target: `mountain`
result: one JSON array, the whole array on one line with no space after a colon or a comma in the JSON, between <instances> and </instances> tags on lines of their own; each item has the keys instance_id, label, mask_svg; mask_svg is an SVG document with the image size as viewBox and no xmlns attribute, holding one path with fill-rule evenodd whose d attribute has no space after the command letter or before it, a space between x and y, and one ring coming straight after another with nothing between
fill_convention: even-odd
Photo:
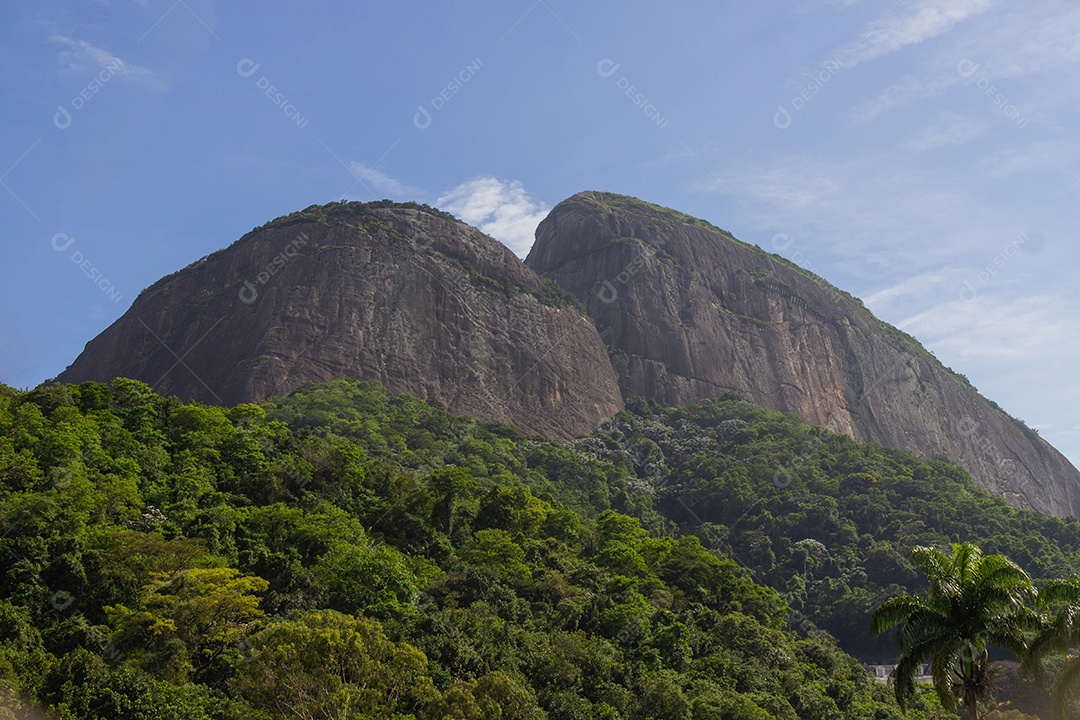
<instances>
[{"instance_id":1,"label":"mountain","mask_svg":"<svg viewBox=\"0 0 1080 720\"><path fill-rule=\"evenodd\" d=\"M133 377L166 394L221 404L261 401L311 382L342 378L372 379L395 392L410 393L454 412L504 422L552 439L589 433L635 396L675 405L720 398L729 392L861 440L913 451L925 458L945 456L967 468L976 483L1015 505L1058 516L1080 515L1080 472L1037 434L984 398L961 376L944 367L914 339L873 317L858 300L778 256L766 253L699 219L625 196L587 191L561 202L538 227L536 242L524 264L494 239L440 211L413 203L330 203L277 219L145 290L123 316L94 340L58 379L65 382ZM783 485L790 470L777 467L775 481Z\"/></svg>"},{"instance_id":2,"label":"mountain","mask_svg":"<svg viewBox=\"0 0 1080 720\"><path fill-rule=\"evenodd\" d=\"M308 208L255 229L228 248L204 258L144 290L122 317L93 340L59 379L64 383L129 377L149 383L160 393L225 405L261 401L311 382L346 377L372 379L395 392L408 392L454 412L511 423L531 433L557 438L586 433L623 407L617 383L600 336L570 296L540 279L502 244L446 214L417 204L336 203Z\"/></svg>"},{"instance_id":3,"label":"mountain","mask_svg":"<svg viewBox=\"0 0 1080 720\"><path fill-rule=\"evenodd\" d=\"M858 300L781 257L764 252L703 221L629 197L586 191L561 202L540 225L526 264L573 293L583 303L612 354L624 397L642 396L675 406L720 397L735 390L754 403L792 414L860 440L911 450L925 457L945 456L964 466L979 485L1005 498L1010 504L1060 516L1080 514L1080 475L1068 460L1033 431L978 394L966 379L946 368L911 337L875 318Z\"/></svg>"}]
</instances>

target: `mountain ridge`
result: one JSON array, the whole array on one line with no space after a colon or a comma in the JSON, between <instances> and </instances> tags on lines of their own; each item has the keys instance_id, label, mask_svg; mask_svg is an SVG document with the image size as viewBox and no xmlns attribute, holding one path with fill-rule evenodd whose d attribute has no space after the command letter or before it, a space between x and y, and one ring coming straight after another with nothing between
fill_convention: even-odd
<instances>
[{"instance_id":1,"label":"mountain ridge","mask_svg":"<svg viewBox=\"0 0 1080 720\"><path fill-rule=\"evenodd\" d=\"M537 229L536 241L524 263L503 245L443 211L414 203L328 203L279 217L146 289L120 320L97 337L58 379L67 383L130 376L153 384L161 392L229 403L259 401L309 383L340 377L372 378L396 392L409 392L452 411L516 425L528 432L562 439L589 432L637 396L676 406L738 392L755 402L862 440L913 451L925 457L946 456L968 469L976 483L1016 505L1056 515L1080 515L1080 473L1055 449L974 389L964 377L945 367L914 338L877 318L857 299L809 271L687 214L622 195L587 190L559 203ZM188 349L210 334L223 343L218 353Z\"/></svg>"}]
</instances>

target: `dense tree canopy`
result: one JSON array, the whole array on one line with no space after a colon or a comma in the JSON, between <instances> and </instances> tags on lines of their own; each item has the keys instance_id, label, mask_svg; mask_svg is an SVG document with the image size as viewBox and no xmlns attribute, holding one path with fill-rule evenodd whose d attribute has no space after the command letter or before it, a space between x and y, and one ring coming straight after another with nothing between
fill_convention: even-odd
<instances>
[{"instance_id":1,"label":"dense tree canopy","mask_svg":"<svg viewBox=\"0 0 1080 720\"><path fill-rule=\"evenodd\" d=\"M941 545L960 532L1016 559L1038 579L1076 569L1076 524L1015 511L972 487L963 470L834 436L736 399L676 411L643 404L592 435L569 443L544 442L504 426L449 415L408 396L392 396L371 383L340 381L314 386L266 404L225 409L156 396L145 384L119 379L110 387L94 383L0 392L0 708L40 706L60 718L273 718L279 717L434 718L900 718L891 690L873 680L843 648L869 659L889 657L890 645L868 642L870 613L885 597L922 588L907 553L914 544ZM908 717L949 718L932 694L917 693Z\"/></svg>"}]
</instances>

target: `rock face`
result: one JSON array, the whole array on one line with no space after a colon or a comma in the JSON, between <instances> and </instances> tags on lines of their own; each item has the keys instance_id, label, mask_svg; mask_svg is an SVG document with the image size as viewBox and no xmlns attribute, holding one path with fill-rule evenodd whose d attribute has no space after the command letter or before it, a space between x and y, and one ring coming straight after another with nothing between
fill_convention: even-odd
<instances>
[{"instance_id":1,"label":"rock face","mask_svg":"<svg viewBox=\"0 0 1080 720\"><path fill-rule=\"evenodd\" d=\"M876 319L855 299L785 260L735 240L731 235L700 220L624 196L587 191L560 203L540 225L526 264L573 293L583 302L612 354L624 397L642 396L675 405L715 398L734 390L753 402L794 414L860 440L913 451L926 457L943 455L967 468L978 485L1004 497L1010 504L1060 516L1080 514L1080 475L1065 457L1029 429L980 396L966 380L945 368L914 339Z\"/></svg>"},{"instance_id":2,"label":"rock face","mask_svg":"<svg viewBox=\"0 0 1080 720\"><path fill-rule=\"evenodd\" d=\"M124 315L95 339L58 379L65 382L133 377L163 393L223 404L261 401L311 382L350 377L376 380L394 392L409 392L451 411L514 424L528 432L561 439L588 432L623 407L623 397L641 396L676 405L720 397L729 391L862 440L950 459L966 467L977 483L1018 506L1060 516L1080 514L1080 473L1048 443L979 395L964 378L943 367L914 339L874 318L859 301L798 267L692 217L624 196L588 192L561 202L538 227L536 243L524 264L500 243L445 214L420 205L332 203L280 218L146 289Z\"/></svg>"},{"instance_id":3,"label":"rock face","mask_svg":"<svg viewBox=\"0 0 1080 720\"><path fill-rule=\"evenodd\" d=\"M281 218L146 289L120 319L93 340L58 380L72 382L130 377L149 383L160 393L227 405L265 400L310 382L350 377L376 380L394 392L408 392L451 411L514 424L528 432L561 439L589 432L623 405L608 353L592 324L568 295L542 280L500 243L443 213L419 205L333 203Z\"/></svg>"}]
</instances>

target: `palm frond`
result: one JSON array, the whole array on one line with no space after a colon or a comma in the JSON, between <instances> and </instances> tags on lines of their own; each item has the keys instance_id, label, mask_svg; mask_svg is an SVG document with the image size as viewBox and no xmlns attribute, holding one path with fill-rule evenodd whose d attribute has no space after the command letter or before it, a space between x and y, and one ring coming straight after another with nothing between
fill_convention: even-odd
<instances>
[{"instance_id":1,"label":"palm frond","mask_svg":"<svg viewBox=\"0 0 1080 720\"><path fill-rule=\"evenodd\" d=\"M915 596L903 595L888 600L876 609L872 616L871 627L872 633L876 635L886 631L901 623L908 622L916 613L933 611L925 599Z\"/></svg>"},{"instance_id":2,"label":"palm frond","mask_svg":"<svg viewBox=\"0 0 1080 720\"><path fill-rule=\"evenodd\" d=\"M1039 601L1040 607L1048 607L1059 604L1073 604L1080 603L1080 576L1074 576L1067 578L1050 581L1039 593Z\"/></svg>"},{"instance_id":3,"label":"palm frond","mask_svg":"<svg viewBox=\"0 0 1080 720\"><path fill-rule=\"evenodd\" d=\"M950 560L946 555L936 548L925 546L916 546L911 552L911 561L927 578L929 586L928 591L932 599L949 599L959 595L959 585L953 572Z\"/></svg>"},{"instance_id":4,"label":"palm frond","mask_svg":"<svg viewBox=\"0 0 1080 720\"><path fill-rule=\"evenodd\" d=\"M913 652L902 655L892 675L897 702L901 707L906 710L908 700L915 695L916 689L915 679L921 665L933 656L933 648L923 647L917 648Z\"/></svg>"},{"instance_id":5,"label":"palm frond","mask_svg":"<svg viewBox=\"0 0 1080 720\"><path fill-rule=\"evenodd\" d=\"M955 659L957 655L955 648L950 647L938 653L932 658L931 667L932 684L939 699L946 710L951 711L955 710L956 700L953 690L953 676L955 672Z\"/></svg>"},{"instance_id":6,"label":"palm frond","mask_svg":"<svg viewBox=\"0 0 1080 720\"><path fill-rule=\"evenodd\" d=\"M1059 674L1053 686L1052 713L1055 720L1063 720L1066 704L1080 685L1080 657L1072 657L1065 665Z\"/></svg>"},{"instance_id":7,"label":"palm frond","mask_svg":"<svg viewBox=\"0 0 1080 720\"><path fill-rule=\"evenodd\" d=\"M1041 684L1044 680L1043 666L1048 657L1063 654L1080 641L1080 605L1067 605L1044 621L1039 631L1031 641L1024 662L1024 669L1033 674Z\"/></svg>"},{"instance_id":8,"label":"palm frond","mask_svg":"<svg viewBox=\"0 0 1080 720\"><path fill-rule=\"evenodd\" d=\"M952 568L961 586L972 584L977 569L982 559L982 550L971 543L965 542L952 544Z\"/></svg>"}]
</instances>

